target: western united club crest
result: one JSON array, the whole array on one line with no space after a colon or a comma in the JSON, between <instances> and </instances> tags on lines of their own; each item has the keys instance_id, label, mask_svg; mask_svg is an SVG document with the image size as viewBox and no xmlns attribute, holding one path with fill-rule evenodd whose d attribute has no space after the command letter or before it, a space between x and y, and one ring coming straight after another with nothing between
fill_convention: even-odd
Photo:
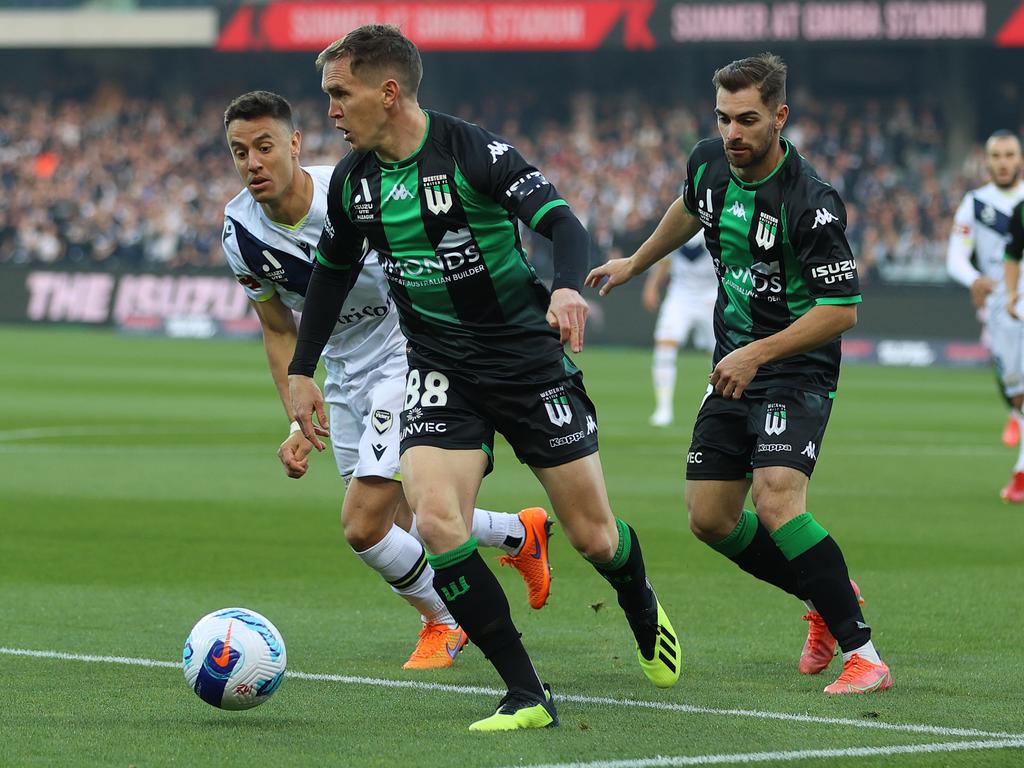
<instances>
[{"instance_id":1,"label":"western united club crest","mask_svg":"<svg viewBox=\"0 0 1024 768\"><path fill-rule=\"evenodd\" d=\"M570 405L568 396L563 387L558 387L542 393L541 398L544 403L547 414L550 421L554 426L559 427L571 423L572 419L572 411Z\"/></svg>"},{"instance_id":2,"label":"western united club crest","mask_svg":"<svg viewBox=\"0 0 1024 768\"><path fill-rule=\"evenodd\" d=\"M450 183L446 173L432 176L425 177L422 183L425 201L428 209L432 214L437 215L448 213L452 206L453 201L450 189Z\"/></svg>"},{"instance_id":3,"label":"western united club crest","mask_svg":"<svg viewBox=\"0 0 1024 768\"><path fill-rule=\"evenodd\" d=\"M767 406L767 412L765 422L765 433L770 436L782 434L786 430L787 422L787 410L785 404L772 403Z\"/></svg>"},{"instance_id":4,"label":"western united club crest","mask_svg":"<svg viewBox=\"0 0 1024 768\"><path fill-rule=\"evenodd\" d=\"M766 251L772 248L775 242L779 221L780 220L762 211L759 216L755 236L755 241L758 246Z\"/></svg>"}]
</instances>

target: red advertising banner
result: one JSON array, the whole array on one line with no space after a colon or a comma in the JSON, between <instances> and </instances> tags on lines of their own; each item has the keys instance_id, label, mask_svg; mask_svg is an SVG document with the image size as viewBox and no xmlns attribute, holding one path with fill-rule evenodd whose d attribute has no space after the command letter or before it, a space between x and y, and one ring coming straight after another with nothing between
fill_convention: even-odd
<instances>
[{"instance_id":1,"label":"red advertising banner","mask_svg":"<svg viewBox=\"0 0 1024 768\"><path fill-rule=\"evenodd\" d=\"M1004 46L1024 46L1024 1L1015 0L679 0L492 0L488 3L454 0L328 2L272 1L264 5L246 5L226 14L216 49L223 51L318 51L358 26L369 23L396 24L424 51L577 51L616 48L643 50L701 43L798 41L805 42L980 42Z\"/></svg>"},{"instance_id":2,"label":"red advertising banner","mask_svg":"<svg viewBox=\"0 0 1024 768\"><path fill-rule=\"evenodd\" d=\"M222 51L259 50L290 51L318 51L356 27L370 23L396 24L423 50L469 51L492 50L594 50L603 44L618 24L623 29L617 45L629 48L654 48L656 43L647 22L656 5L656 0L606 0L566 2L540 0L520 2L427 2L363 2L345 3L315 2L273 2L260 8L244 7L231 17L220 35L217 48Z\"/></svg>"}]
</instances>

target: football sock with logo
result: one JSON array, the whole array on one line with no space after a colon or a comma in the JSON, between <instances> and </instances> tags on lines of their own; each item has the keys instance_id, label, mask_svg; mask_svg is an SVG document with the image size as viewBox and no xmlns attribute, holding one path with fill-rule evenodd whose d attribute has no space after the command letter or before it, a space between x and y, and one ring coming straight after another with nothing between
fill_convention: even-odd
<instances>
[{"instance_id":1,"label":"football sock with logo","mask_svg":"<svg viewBox=\"0 0 1024 768\"><path fill-rule=\"evenodd\" d=\"M380 542L364 551L355 553L361 560L378 573L391 585L392 589L421 613L425 620L445 624L453 628L456 623L433 586L433 571L428 562L422 544L400 527L394 525Z\"/></svg>"},{"instance_id":2,"label":"football sock with logo","mask_svg":"<svg viewBox=\"0 0 1024 768\"><path fill-rule=\"evenodd\" d=\"M655 343L652 367L652 374L656 403L656 411L670 413L673 409L673 397L675 388L677 372L677 348L673 345Z\"/></svg>"},{"instance_id":3,"label":"football sock with logo","mask_svg":"<svg viewBox=\"0 0 1024 768\"><path fill-rule=\"evenodd\" d=\"M724 540L708 544L711 548L729 558L744 571L797 597L801 597L796 571L783 554L754 512L744 509L734 530Z\"/></svg>"},{"instance_id":4,"label":"football sock with logo","mask_svg":"<svg viewBox=\"0 0 1024 768\"><path fill-rule=\"evenodd\" d=\"M517 554L521 548L526 536L525 526L516 514L502 513L475 508L473 512L471 535L476 538L480 546L499 548L509 554Z\"/></svg>"},{"instance_id":5,"label":"football sock with logo","mask_svg":"<svg viewBox=\"0 0 1024 768\"><path fill-rule=\"evenodd\" d=\"M619 605L625 613L644 657L649 659L653 657L657 628L657 605L654 593L646 577L645 566L639 542L634 530L622 520L616 519L618 535L618 544L612 560L606 563L591 562L600 575L607 580L616 591Z\"/></svg>"},{"instance_id":6,"label":"football sock with logo","mask_svg":"<svg viewBox=\"0 0 1024 768\"><path fill-rule=\"evenodd\" d=\"M451 551L435 555L428 555L428 560L434 569L434 585L451 613L466 632L471 642L479 648L494 667L509 689L517 688L528 691L543 699L545 695L543 687L511 618L509 604L494 575L487 567L477 551L477 541L471 537L466 543Z\"/></svg>"},{"instance_id":7,"label":"football sock with logo","mask_svg":"<svg viewBox=\"0 0 1024 768\"><path fill-rule=\"evenodd\" d=\"M849 652L870 642L871 632L865 621L849 578L847 566L840 548L824 528L814 520L810 513L804 513L789 521L772 534L772 538L796 571L801 594L811 601L844 652Z\"/></svg>"},{"instance_id":8,"label":"football sock with logo","mask_svg":"<svg viewBox=\"0 0 1024 768\"><path fill-rule=\"evenodd\" d=\"M518 554L525 540L526 533L522 522L516 514L494 512L486 510L475 508L473 514L471 535L477 539L479 545L487 547L499 548L511 555ZM413 517L409 533L415 538L422 543L422 539L419 535L415 517Z\"/></svg>"}]
</instances>

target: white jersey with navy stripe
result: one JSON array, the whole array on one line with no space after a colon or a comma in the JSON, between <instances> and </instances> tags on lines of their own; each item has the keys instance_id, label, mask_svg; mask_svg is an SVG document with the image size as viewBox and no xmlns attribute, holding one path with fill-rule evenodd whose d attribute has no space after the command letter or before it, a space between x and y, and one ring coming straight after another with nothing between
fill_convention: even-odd
<instances>
[{"instance_id":1,"label":"white jersey with navy stripe","mask_svg":"<svg viewBox=\"0 0 1024 768\"><path fill-rule=\"evenodd\" d=\"M327 211L327 191L334 168L330 166L303 167L313 180L314 194L309 212L304 220L294 227L272 222L247 190L243 190L226 205L222 244L230 267L249 298L263 302L276 294L286 306L301 313ZM388 292L387 284L375 253L370 252L366 257L323 355L336 363L331 368L349 378L378 367L392 355L404 356L406 341L399 328L397 314Z\"/></svg>"},{"instance_id":2,"label":"white jersey with navy stripe","mask_svg":"<svg viewBox=\"0 0 1024 768\"><path fill-rule=\"evenodd\" d=\"M947 263L950 275L959 282L969 287L978 276L985 275L997 284L996 295L1003 294L1003 258L1009 235L1010 214L1015 205L1024 198L1024 181L1004 190L993 183L967 192L955 214L953 230L950 237ZM977 267L970 265L970 256L973 251L976 257Z\"/></svg>"},{"instance_id":3,"label":"white jersey with navy stripe","mask_svg":"<svg viewBox=\"0 0 1024 768\"><path fill-rule=\"evenodd\" d=\"M718 281L711 256L705 245L703 229L690 240L670 255L670 279L669 290L679 291L682 296L704 299L708 294L716 295L718 288Z\"/></svg>"}]
</instances>

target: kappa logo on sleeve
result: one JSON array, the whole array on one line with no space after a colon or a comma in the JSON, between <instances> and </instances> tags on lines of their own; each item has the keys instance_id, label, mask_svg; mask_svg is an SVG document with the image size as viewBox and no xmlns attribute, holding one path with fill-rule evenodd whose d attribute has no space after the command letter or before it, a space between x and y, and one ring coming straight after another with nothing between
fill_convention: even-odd
<instances>
[{"instance_id":1,"label":"kappa logo on sleeve","mask_svg":"<svg viewBox=\"0 0 1024 768\"><path fill-rule=\"evenodd\" d=\"M825 208L818 208L815 213L815 221L811 228L812 230L825 225L838 221L838 218Z\"/></svg>"},{"instance_id":2,"label":"kappa logo on sleeve","mask_svg":"<svg viewBox=\"0 0 1024 768\"><path fill-rule=\"evenodd\" d=\"M512 148L512 146L508 144L496 141L487 144L487 148L490 153L492 161L492 165L496 163L499 157Z\"/></svg>"}]
</instances>

